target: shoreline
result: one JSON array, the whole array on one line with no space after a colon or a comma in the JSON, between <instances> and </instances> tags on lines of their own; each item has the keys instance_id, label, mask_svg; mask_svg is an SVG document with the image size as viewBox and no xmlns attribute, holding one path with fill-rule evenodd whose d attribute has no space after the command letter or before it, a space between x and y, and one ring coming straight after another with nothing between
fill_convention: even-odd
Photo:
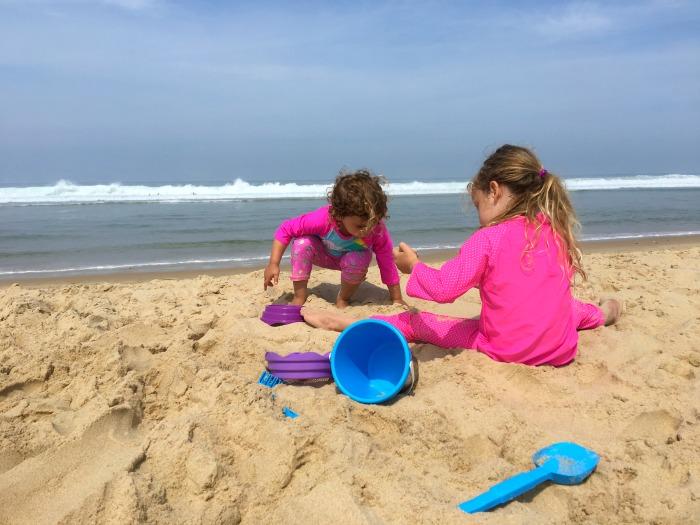
<instances>
[{"instance_id":1,"label":"shoreline","mask_svg":"<svg viewBox=\"0 0 700 525\"><path fill-rule=\"evenodd\" d=\"M0 290L16 284L29 288L54 287L75 284L118 283L132 283L156 280L170 280L193 279L201 275L220 277L227 275L240 275L262 270L265 266L261 264L248 266L236 266L208 269L145 271L129 271L61 276L0 278ZM647 237L628 239L616 239L581 242L581 249L584 254L603 253L620 253L650 250L682 248L700 246L700 235L684 235L681 236ZM457 248L422 251L420 255L423 261L430 263L442 262L456 254ZM282 262L282 270L289 270L289 262Z\"/></svg>"},{"instance_id":2,"label":"shoreline","mask_svg":"<svg viewBox=\"0 0 700 525\"><path fill-rule=\"evenodd\" d=\"M50 287L74 284L117 283L131 283L155 280L170 280L191 279L202 275L216 277L245 274L264 269L264 264L245 266L234 266L210 269L143 271L127 271L89 274L76 274L67 276L23 277L0 278L0 290L16 284L29 288ZM700 246L700 235L685 235L683 236L668 236L586 241L580 243L583 254L604 253L620 253L647 250L670 249ZM422 251L420 255L423 261L433 263L444 261L456 254L457 248L453 249L439 249ZM288 270L289 262L282 264L282 270Z\"/></svg>"}]
</instances>

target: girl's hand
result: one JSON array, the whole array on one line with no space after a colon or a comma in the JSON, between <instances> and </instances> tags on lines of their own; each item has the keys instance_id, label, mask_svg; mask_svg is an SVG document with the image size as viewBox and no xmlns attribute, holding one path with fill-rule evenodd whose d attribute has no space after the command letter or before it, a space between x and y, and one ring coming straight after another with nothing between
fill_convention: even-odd
<instances>
[{"instance_id":1,"label":"girl's hand","mask_svg":"<svg viewBox=\"0 0 700 525\"><path fill-rule=\"evenodd\" d=\"M264 291L269 286L277 285L279 280L280 269L279 264L273 263L269 263L266 267L264 271Z\"/></svg>"},{"instance_id":2,"label":"girl's hand","mask_svg":"<svg viewBox=\"0 0 700 525\"><path fill-rule=\"evenodd\" d=\"M419 261L417 252L405 243L401 242L398 247L394 248L393 254L396 266L402 273L409 274L411 273L414 267Z\"/></svg>"}]
</instances>

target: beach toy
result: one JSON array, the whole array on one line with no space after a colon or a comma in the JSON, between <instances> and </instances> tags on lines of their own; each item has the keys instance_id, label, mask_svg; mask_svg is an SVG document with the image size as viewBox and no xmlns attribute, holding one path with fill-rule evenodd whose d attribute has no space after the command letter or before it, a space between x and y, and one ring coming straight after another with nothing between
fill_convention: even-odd
<instances>
[{"instance_id":1,"label":"beach toy","mask_svg":"<svg viewBox=\"0 0 700 525\"><path fill-rule=\"evenodd\" d=\"M380 403L390 399L399 393L404 387L412 367L412 357L406 340L396 328L384 321L373 319L365 319L354 323L347 327L336 340L330 358L332 375L339 389L350 398L361 403Z\"/></svg>"},{"instance_id":2,"label":"beach toy","mask_svg":"<svg viewBox=\"0 0 700 525\"><path fill-rule=\"evenodd\" d=\"M295 305L269 304L265 309L261 317L261 320L272 326L284 325L299 322L303 322L304 320L300 312L302 306Z\"/></svg>"},{"instance_id":3,"label":"beach toy","mask_svg":"<svg viewBox=\"0 0 700 525\"><path fill-rule=\"evenodd\" d=\"M292 419L298 418L299 414L295 412L288 407L283 407L282 411L285 416Z\"/></svg>"},{"instance_id":4,"label":"beach toy","mask_svg":"<svg viewBox=\"0 0 700 525\"><path fill-rule=\"evenodd\" d=\"M595 469L599 461L599 456L594 452L574 443L568 442L562 442L551 445L540 450L533 455L532 459L537 468L514 476L499 483L480 495L457 506L466 513L475 513L489 510L496 506L509 501L526 492L547 480L559 484L573 485L583 482Z\"/></svg>"},{"instance_id":5,"label":"beach toy","mask_svg":"<svg viewBox=\"0 0 700 525\"><path fill-rule=\"evenodd\" d=\"M314 352L294 353L285 356L272 352L266 352L265 356L268 371L283 380L299 380L322 379L330 379L331 375L331 367L329 357L329 353L323 354L319 354Z\"/></svg>"},{"instance_id":6,"label":"beach toy","mask_svg":"<svg viewBox=\"0 0 700 525\"><path fill-rule=\"evenodd\" d=\"M258 383L264 386L271 388L283 382L280 378L273 375L266 371L263 371L261 375L258 380Z\"/></svg>"}]
</instances>

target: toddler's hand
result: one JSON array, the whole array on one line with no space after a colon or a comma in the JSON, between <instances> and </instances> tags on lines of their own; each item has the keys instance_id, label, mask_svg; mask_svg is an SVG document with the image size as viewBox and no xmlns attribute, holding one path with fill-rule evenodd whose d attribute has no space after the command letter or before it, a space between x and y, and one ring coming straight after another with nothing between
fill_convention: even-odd
<instances>
[{"instance_id":1,"label":"toddler's hand","mask_svg":"<svg viewBox=\"0 0 700 525\"><path fill-rule=\"evenodd\" d=\"M266 267L264 273L264 291L269 286L277 285L279 280L280 268L278 264L273 263L269 263Z\"/></svg>"},{"instance_id":2,"label":"toddler's hand","mask_svg":"<svg viewBox=\"0 0 700 525\"><path fill-rule=\"evenodd\" d=\"M419 260L417 252L411 248L408 244L401 242L398 247L394 248L393 254L396 266L403 273L410 274L412 271L415 265Z\"/></svg>"}]
</instances>

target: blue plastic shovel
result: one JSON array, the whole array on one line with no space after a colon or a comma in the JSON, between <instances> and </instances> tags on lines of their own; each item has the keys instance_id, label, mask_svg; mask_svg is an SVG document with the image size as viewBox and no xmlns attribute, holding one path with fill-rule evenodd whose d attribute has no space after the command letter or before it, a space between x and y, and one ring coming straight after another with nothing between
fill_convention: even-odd
<instances>
[{"instance_id":1,"label":"blue plastic shovel","mask_svg":"<svg viewBox=\"0 0 700 525\"><path fill-rule=\"evenodd\" d=\"M537 468L514 476L499 483L480 495L458 505L459 509L467 513L475 513L489 510L501 504L509 501L532 489L541 483L549 481L559 484L573 485L583 482L595 469L599 461L599 456L594 452L574 443L568 442L562 442L551 445L540 450L533 455L532 459Z\"/></svg>"}]
</instances>

